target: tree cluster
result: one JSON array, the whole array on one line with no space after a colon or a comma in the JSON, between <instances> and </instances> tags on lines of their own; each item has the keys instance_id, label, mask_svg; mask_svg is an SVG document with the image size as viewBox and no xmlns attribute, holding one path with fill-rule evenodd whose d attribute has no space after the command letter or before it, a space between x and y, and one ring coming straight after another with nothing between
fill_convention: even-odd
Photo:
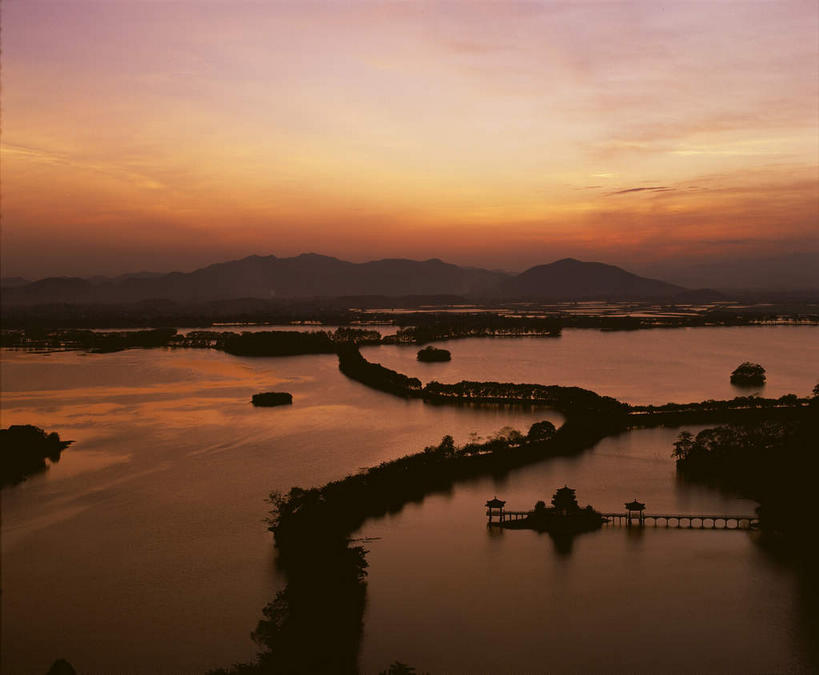
<instances>
[{"instance_id":1,"label":"tree cluster","mask_svg":"<svg viewBox=\"0 0 819 675\"><path fill-rule=\"evenodd\" d=\"M759 364L753 363L746 361L739 365L732 373L730 378L731 384L742 385L763 385L766 380L765 369Z\"/></svg>"},{"instance_id":2,"label":"tree cluster","mask_svg":"<svg viewBox=\"0 0 819 675\"><path fill-rule=\"evenodd\" d=\"M798 547L813 545L804 536L814 528L815 496L815 481L819 471L819 456L816 452L816 440L819 433L819 415L805 414L796 419L784 421L767 421L744 425L727 425L706 429L694 435L689 432L681 432L672 451L679 474L690 480L709 483L743 494L760 502L760 525L767 534L784 538L791 545Z\"/></svg>"},{"instance_id":3,"label":"tree cluster","mask_svg":"<svg viewBox=\"0 0 819 675\"><path fill-rule=\"evenodd\" d=\"M41 428L31 425L13 425L8 428L0 430L0 485L10 485L18 483L30 476L48 469L46 459L54 463L59 461L61 453L72 441L62 441L56 432L47 433Z\"/></svg>"},{"instance_id":4,"label":"tree cluster","mask_svg":"<svg viewBox=\"0 0 819 675\"><path fill-rule=\"evenodd\" d=\"M421 396L422 383L418 378L410 377L385 367L378 363L371 363L364 358L356 347L352 346L340 346L338 350L339 368L346 376L379 390L405 397L417 397Z\"/></svg>"},{"instance_id":5,"label":"tree cluster","mask_svg":"<svg viewBox=\"0 0 819 675\"><path fill-rule=\"evenodd\" d=\"M266 331L262 332L244 332L240 334L230 333L222 343L221 347L226 353L242 356L287 356L309 354L335 353L337 347L328 334L322 331L307 332L285 331Z\"/></svg>"},{"instance_id":6,"label":"tree cluster","mask_svg":"<svg viewBox=\"0 0 819 675\"><path fill-rule=\"evenodd\" d=\"M566 387L554 385L547 385L468 381L463 381L453 384L445 384L433 381L424 387L423 396L426 400L446 401L451 400L461 400L475 402L486 402L542 404L568 414L577 413L620 416L626 413L628 406L610 397L601 396L592 391L577 387Z\"/></svg>"},{"instance_id":7,"label":"tree cluster","mask_svg":"<svg viewBox=\"0 0 819 675\"><path fill-rule=\"evenodd\" d=\"M417 356L417 360L423 362L445 362L451 360L451 354L448 350L435 348L431 346L429 346L418 351Z\"/></svg>"}]
</instances>

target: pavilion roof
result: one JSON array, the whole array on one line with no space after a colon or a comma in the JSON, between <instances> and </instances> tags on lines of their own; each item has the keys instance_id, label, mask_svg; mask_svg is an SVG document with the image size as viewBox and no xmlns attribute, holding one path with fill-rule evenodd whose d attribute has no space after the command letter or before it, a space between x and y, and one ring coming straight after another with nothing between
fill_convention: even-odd
<instances>
[{"instance_id":1,"label":"pavilion roof","mask_svg":"<svg viewBox=\"0 0 819 675\"><path fill-rule=\"evenodd\" d=\"M641 510L645 509L645 504L635 500L624 504L627 510Z\"/></svg>"},{"instance_id":2,"label":"pavilion roof","mask_svg":"<svg viewBox=\"0 0 819 675\"><path fill-rule=\"evenodd\" d=\"M496 497L486 502L486 506L492 508L502 508L506 502Z\"/></svg>"}]
</instances>

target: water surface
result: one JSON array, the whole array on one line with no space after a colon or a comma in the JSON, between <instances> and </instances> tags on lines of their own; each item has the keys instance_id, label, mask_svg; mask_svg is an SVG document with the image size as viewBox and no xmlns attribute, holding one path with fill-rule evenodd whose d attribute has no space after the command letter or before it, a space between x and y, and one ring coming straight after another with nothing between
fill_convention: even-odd
<instances>
[{"instance_id":1,"label":"water surface","mask_svg":"<svg viewBox=\"0 0 819 675\"><path fill-rule=\"evenodd\" d=\"M369 537L368 601L362 655L362 672L375 673L396 659L413 665L421 672L467 672L768 673L813 672L806 619L799 614L797 580L791 570L774 561L748 532L652 527L642 529L611 526L566 540L531 531L487 529L482 504L495 495L507 500L508 509L530 509L538 499L549 500L555 489L566 484L576 489L581 506L590 503L601 510L623 511L623 503L637 497L651 512L751 514L756 503L677 481L668 454L678 430L653 428L602 440L593 450L576 458L552 460L514 471L502 479L481 479L457 486L451 494L432 496L396 515L368 522L357 536Z\"/></svg>"},{"instance_id":2,"label":"water surface","mask_svg":"<svg viewBox=\"0 0 819 675\"><path fill-rule=\"evenodd\" d=\"M2 424L32 423L76 441L48 472L2 492L2 672L44 672L55 657L65 656L82 672L193 672L252 658L256 650L248 635L282 581L275 575L273 542L264 524L266 494L296 485L314 486L437 442L447 432L463 443L472 433L484 437L509 424L523 430L536 420L561 418L548 410L431 406L373 391L340 375L334 355L251 359L205 350L163 349L103 354L2 352ZM398 658L428 670L521 669L596 669L595 653L609 655L628 667L652 672L705 635L701 617L723 643L745 641L751 658L736 663L765 670L774 663L799 668L802 650L792 571L772 564L745 534L649 531L639 538L608 529L576 540L570 554L559 551L549 537L516 531L490 538L484 524L482 502L496 493L524 509L567 481L584 501L606 509L638 496L654 508L746 512L754 504L676 483L669 454L676 430L653 430L607 439L588 454L516 471L499 483L488 480L465 484L365 527L365 532L383 538L371 544L370 591L362 665L371 673ZM487 379L580 385L634 402L658 403L734 396L727 374L742 360L760 361L769 371L763 394L808 393L817 380L819 328L753 327L607 333L570 330L558 339L477 339L446 342L454 361L443 364L418 364L414 348L387 346L364 349L367 357L428 380ZM293 392L294 406L253 409L250 395L271 389ZM715 638L702 644L715 654L702 662L714 670L728 663ZM661 626L652 617L668 614L669 621Z\"/></svg>"},{"instance_id":3,"label":"water surface","mask_svg":"<svg viewBox=\"0 0 819 675\"><path fill-rule=\"evenodd\" d=\"M492 338L452 340L433 344L451 351L452 361L442 363L421 363L416 360L417 347L389 345L362 348L362 353L369 359L428 382L433 379L443 382L478 380L579 386L635 404L657 404L731 398L756 393L770 398L790 393L808 396L819 379L819 326L760 326L753 327L681 328L610 332L581 329L565 329L560 338ZM736 387L730 383L730 373L743 361L759 362L767 371L767 383L762 387Z\"/></svg>"},{"instance_id":4,"label":"water surface","mask_svg":"<svg viewBox=\"0 0 819 675\"><path fill-rule=\"evenodd\" d=\"M432 406L381 394L341 375L334 355L249 359L207 350L131 350L112 354L3 352L3 426L28 422L76 441L47 472L2 492L2 672L44 672L57 656L67 657L81 672L202 672L208 668L254 658L256 648L248 636L281 583L275 574L272 538L263 521L269 491L318 485L379 462L419 450L448 433L464 443L472 433L485 436L510 423L522 429L543 418L559 422L561 416L546 410ZM294 394L294 406L255 409L249 402L253 392L283 389Z\"/></svg>"}]
</instances>

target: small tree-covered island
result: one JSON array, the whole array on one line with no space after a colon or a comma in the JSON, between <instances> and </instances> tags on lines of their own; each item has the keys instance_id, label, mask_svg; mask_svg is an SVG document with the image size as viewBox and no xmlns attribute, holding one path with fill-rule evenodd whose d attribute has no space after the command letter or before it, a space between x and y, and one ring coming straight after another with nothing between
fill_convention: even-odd
<instances>
[{"instance_id":1,"label":"small tree-covered island","mask_svg":"<svg viewBox=\"0 0 819 675\"><path fill-rule=\"evenodd\" d=\"M292 404L293 400L292 394L285 392L264 392L252 396L252 405L259 407L271 407L275 406L288 405Z\"/></svg>"},{"instance_id":2,"label":"small tree-covered island","mask_svg":"<svg viewBox=\"0 0 819 675\"><path fill-rule=\"evenodd\" d=\"M511 529L533 529L540 532L561 533L569 534L586 532L598 529L608 521L590 505L582 507L578 504L574 489L564 486L555 492L551 500L551 506L547 507L544 501L538 501L524 518L507 518L503 509L505 502L495 498L486 502L489 524ZM498 521L493 521L493 517L497 517Z\"/></svg>"},{"instance_id":3,"label":"small tree-covered island","mask_svg":"<svg viewBox=\"0 0 819 675\"><path fill-rule=\"evenodd\" d=\"M418 351L417 356L417 360L423 362L444 362L452 360L450 351L443 349L436 348L429 346Z\"/></svg>"},{"instance_id":4,"label":"small tree-covered island","mask_svg":"<svg viewBox=\"0 0 819 675\"><path fill-rule=\"evenodd\" d=\"M765 370L760 364L753 363L746 361L741 364L732 372L730 380L732 384L738 385L749 386L761 385L765 384L766 379Z\"/></svg>"},{"instance_id":5,"label":"small tree-covered island","mask_svg":"<svg viewBox=\"0 0 819 675\"><path fill-rule=\"evenodd\" d=\"M56 432L47 433L41 428L31 425L11 425L8 429L0 429L0 486L13 485L20 482L33 475L48 470L47 458L52 464L59 461L61 453L73 441L63 441Z\"/></svg>"}]
</instances>

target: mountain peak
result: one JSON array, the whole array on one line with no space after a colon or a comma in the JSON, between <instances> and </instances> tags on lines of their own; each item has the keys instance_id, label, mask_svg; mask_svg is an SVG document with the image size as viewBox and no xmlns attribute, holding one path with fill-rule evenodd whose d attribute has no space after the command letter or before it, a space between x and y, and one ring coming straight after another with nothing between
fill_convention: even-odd
<instances>
[{"instance_id":1,"label":"mountain peak","mask_svg":"<svg viewBox=\"0 0 819 675\"><path fill-rule=\"evenodd\" d=\"M641 277L615 266L597 262L584 262L569 257L548 264L532 267L506 283L502 287L503 293L511 297L578 300L583 299L647 299L671 296L685 290L681 287L657 280Z\"/></svg>"}]
</instances>

